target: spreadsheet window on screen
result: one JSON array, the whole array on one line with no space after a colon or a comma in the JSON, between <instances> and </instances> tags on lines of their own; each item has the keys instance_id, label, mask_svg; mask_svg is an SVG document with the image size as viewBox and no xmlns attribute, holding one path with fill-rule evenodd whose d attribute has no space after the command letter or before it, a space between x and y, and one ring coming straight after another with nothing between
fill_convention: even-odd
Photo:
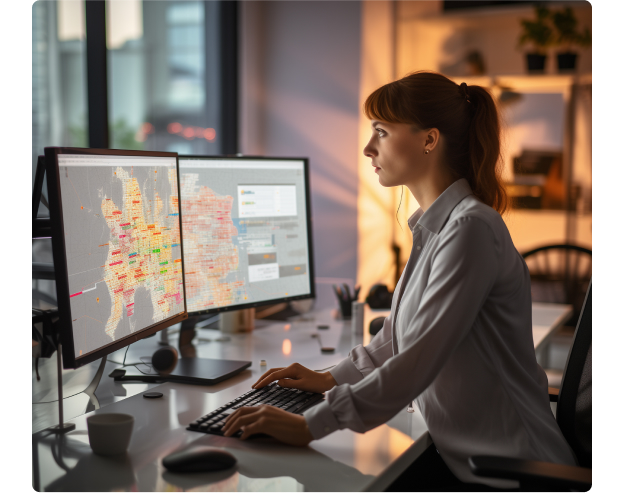
<instances>
[{"instance_id":1,"label":"spreadsheet window on screen","mask_svg":"<svg viewBox=\"0 0 624 493\"><path fill-rule=\"evenodd\" d=\"M74 348L76 358L97 350L133 333L185 312L179 221L179 203L176 162L176 157L160 157L60 154L58 158L61 198Z\"/></svg>"},{"instance_id":2,"label":"spreadsheet window on screen","mask_svg":"<svg viewBox=\"0 0 624 493\"><path fill-rule=\"evenodd\" d=\"M180 170L183 248L188 312L198 312L218 308L261 302L311 294L305 172L303 160L240 159L201 159L181 156L179 160Z\"/></svg>"}]
</instances>

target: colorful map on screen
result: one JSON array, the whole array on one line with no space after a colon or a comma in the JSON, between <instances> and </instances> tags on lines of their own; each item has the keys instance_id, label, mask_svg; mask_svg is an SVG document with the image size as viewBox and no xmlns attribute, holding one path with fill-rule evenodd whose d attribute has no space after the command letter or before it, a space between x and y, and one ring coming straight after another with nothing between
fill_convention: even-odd
<instances>
[{"instance_id":1,"label":"colorful map on screen","mask_svg":"<svg viewBox=\"0 0 624 493\"><path fill-rule=\"evenodd\" d=\"M62 167L61 155L59 161L66 249L75 352L77 357L97 349L120 338L176 315L184 311L184 296L180 239L180 225L175 158L161 163L153 159L132 163L122 162L117 165L78 165L79 160Z\"/></svg>"}]
</instances>

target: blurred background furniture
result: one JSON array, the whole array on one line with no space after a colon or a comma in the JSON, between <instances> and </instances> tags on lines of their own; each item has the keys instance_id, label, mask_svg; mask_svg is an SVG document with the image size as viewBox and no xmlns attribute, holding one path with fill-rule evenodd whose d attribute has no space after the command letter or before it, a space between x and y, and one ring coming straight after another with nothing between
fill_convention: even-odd
<instances>
[{"instance_id":1,"label":"blurred background furniture","mask_svg":"<svg viewBox=\"0 0 624 493\"><path fill-rule=\"evenodd\" d=\"M550 391L551 402L557 402L556 420L565 438L577 457L579 467L567 466L549 463L491 456L474 456L469 459L470 466L474 474L481 476L518 480L521 488L538 491L587 491L591 488L592 480L591 471L592 463L592 302L590 281L588 290L575 333L559 392L555 390Z\"/></svg>"},{"instance_id":2,"label":"blurred background furniture","mask_svg":"<svg viewBox=\"0 0 624 493\"><path fill-rule=\"evenodd\" d=\"M546 371L550 386L559 388L564 367L572 342L574 331L579 319L585 295L590 283L592 272L592 251L586 248L571 244L553 244L533 249L522 254L528 266L531 278L531 287L532 301L550 303L569 304L574 307L573 315L553 336L549 345L538 353L538 362Z\"/></svg>"}]
</instances>

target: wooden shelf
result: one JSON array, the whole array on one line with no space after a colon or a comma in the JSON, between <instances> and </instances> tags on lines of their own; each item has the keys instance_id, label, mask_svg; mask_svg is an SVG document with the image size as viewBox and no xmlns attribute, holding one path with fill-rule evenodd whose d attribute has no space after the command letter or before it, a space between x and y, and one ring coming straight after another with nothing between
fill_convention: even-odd
<instances>
[{"instance_id":1,"label":"wooden shelf","mask_svg":"<svg viewBox=\"0 0 624 493\"><path fill-rule=\"evenodd\" d=\"M592 84L592 73L586 73L584 74L549 74L527 75L505 75L507 74L461 77L448 77L459 85L462 81L469 85L478 85L486 87L503 87L518 91L527 92L561 92L566 90L575 83L580 84Z\"/></svg>"}]
</instances>

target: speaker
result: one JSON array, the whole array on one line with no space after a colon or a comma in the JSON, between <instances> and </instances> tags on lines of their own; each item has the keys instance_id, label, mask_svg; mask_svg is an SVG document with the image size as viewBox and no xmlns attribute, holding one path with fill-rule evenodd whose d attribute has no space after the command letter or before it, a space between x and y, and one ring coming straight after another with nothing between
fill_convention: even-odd
<instances>
[{"instance_id":1,"label":"speaker","mask_svg":"<svg viewBox=\"0 0 624 493\"><path fill-rule=\"evenodd\" d=\"M169 375L176 367L178 360L178 351L173 346L166 346L157 350L152 357L152 365L155 370L157 370L160 375L165 376Z\"/></svg>"},{"instance_id":2,"label":"speaker","mask_svg":"<svg viewBox=\"0 0 624 493\"><path fill-rule=\"evenodd\" d=\"M372 286L368 296L367 295L366 301L372 309L390 309L392 301L393 294L389 292L388 287L383 284L376 284Z\"/></svg>"}]
</instances>

